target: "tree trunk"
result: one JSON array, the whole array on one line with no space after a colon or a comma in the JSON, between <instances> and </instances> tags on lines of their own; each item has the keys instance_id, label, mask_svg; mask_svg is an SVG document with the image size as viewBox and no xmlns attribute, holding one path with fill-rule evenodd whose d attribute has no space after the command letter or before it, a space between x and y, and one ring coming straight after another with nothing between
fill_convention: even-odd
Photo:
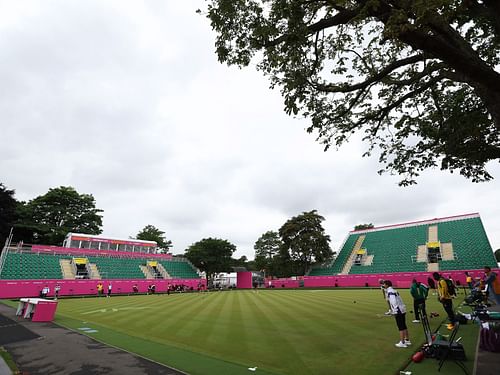
<instances>
[{"instance_id":1,"label":"tree trunk","mask_svg":"<svg viewBox=\"0 0 500 375\"><path fill-rule=\"evenodd\" d=\"M498 86L494 89L490 87L484 87L478 84L471 84L475 91L478 96L482 99L491 115L497 129L500 131L500 92L499 90L500 86L500 82L497 82Z\"/></svg>"}]
</instances>

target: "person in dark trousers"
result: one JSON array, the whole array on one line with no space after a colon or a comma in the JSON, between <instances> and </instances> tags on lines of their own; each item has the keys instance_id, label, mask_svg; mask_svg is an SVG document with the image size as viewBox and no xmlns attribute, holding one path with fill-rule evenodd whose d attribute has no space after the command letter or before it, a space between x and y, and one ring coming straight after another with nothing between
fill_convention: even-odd
<instances>
[{"instance_id":1,"label":"person in dark trousers","mask_svg":"<svg viewBox=\"0 0 500 375\"><path fill-rule=\"evenodd\" d=\"M415 319L411 322L416 323L420 323L420 311L423 315L426 314L425 304L428 294L428 287L425 285L419 282L415 279L413 279L411 287L410 292L414 300L414 307Z\"/></svg>"},{"instance_id":2,"label":"person in dark trousers","mask_svg":"<svg viewBox=\"0 0 500 375\"><path fill-rule=\"evenodd\" d=\"M59 284L56 284L54 291L55 291L55 299L57 300L59 296L59 293L61 288Z\"/></svg>"},{"instance_id":3,"label":"person in dark trousers","mask_svg":"<svg viewBox=\"0 0 500 375\"><path fill-rule=\"evenodd\" d=\"M403 302L398 292L392 288L392 282L389 280L383 280L383 287L385 288L388 299L391 309L391 313L395 316L396 322L400 335L400 341L394 345L399 348L406 348L412 344L409 338L408 330L406 324L406 307Z\"/></svg>"},{"instance_id":4,"label":"person in dark trousers","mask_svg":"<svg viewBox=\"0 0 500 375\"><path fill-rule=\"evenodd\" d=\"M429 288L433 289L433 295L436 295L436 286L435 282L433 278L429 277L427 281L428 281L428 284Z\"/></svg>"},{"instance_id":5,"label":"person in dark trousers","mask_svg":"<svg viewBox=\"0 0 500 375\"><path fill-rule=\"evenodd\" d=\"M41 298L46 298L50 291L50 290L48 286L49 285L45 285L45 286L42 290L41 294Z\"/></svg>"},{"instance_id":6,"label":"person in dark trousers","mask_svg":"<svg viewBox=\"0 0 500 375\"><path fill-rule=\"evenodd\" d=\"M485 275L484 283L489 287L487 289L488 293L488 297L491 302L495 302L498 305L500 305L500 281L496 273L491 271L491 267L485 265L484 269Z\"/></svg>"},{"instance_id":7,"label":"person in dark trousers","mask_svg":"<svg viewBox=\"0 0 500 375\"><path fill-rule=\"evenodd\" d=\"M448 329L451 330L453 329L456 321L456 318L453 309L452 295L449 292L446 280L437 272L434 272L433 275L434 280L437 282L438 292L438 299L442 304L444 309L448 315L448 318L450 322L447 326Z\"/></svg>"},{"instance_id":8,"label":"person in dark trousers","mask_svg":"<svg viewBox=\"0 0 500 375\"><path fill-rule=\"evenodd\" d=\"M100 281L97 285L98 296L100 297L103 296L103 288L104 288L102 283Z\"/></svg>"},{"instance_id":9,"label":"person in dark trousers","mask_svg":"<svg viewBox=\"0 0 500 375\"><path fill-rule=\"evenodd\" d=\"M470 276L468 272L465 272L466 278L466 282L470 290L474 289L473 288L473 280L471 276Z\"/></svg>"}]
</instances>

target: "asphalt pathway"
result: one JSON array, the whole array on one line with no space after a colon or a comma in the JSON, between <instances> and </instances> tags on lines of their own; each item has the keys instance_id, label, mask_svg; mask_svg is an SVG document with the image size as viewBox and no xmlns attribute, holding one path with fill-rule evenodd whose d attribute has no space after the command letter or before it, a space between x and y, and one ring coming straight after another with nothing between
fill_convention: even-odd
<instances>
[{"instance_id":1,"label":"asphalt pathway","mask_svg":"<svg viewBox=\"0 0 500 375\"><path fill-rule=\"evenodd\" d=\"M0 336L1 344L11 355L22 373L28 375L40 374L71 375L117 374L124 375L180 375L185 373L164 366L119 349L108 346L76 332L63 328L52 323L36 323L15 316L15 309L0 303Z\"/></svg>"},{"instance_id":2,"label":"asphalt pathway","mask_svg":"<svg viewBox=\"0 0 500 375\"><path fill-rule=\"evenodd\" d=\"M474 375L498 375L500 368L500 353L496 353L483 350L479 348L479 336L476 354L476 359ZM500 312L500 306L492 306L488 309L489 311Z\"/></svg>"}]
</instances>

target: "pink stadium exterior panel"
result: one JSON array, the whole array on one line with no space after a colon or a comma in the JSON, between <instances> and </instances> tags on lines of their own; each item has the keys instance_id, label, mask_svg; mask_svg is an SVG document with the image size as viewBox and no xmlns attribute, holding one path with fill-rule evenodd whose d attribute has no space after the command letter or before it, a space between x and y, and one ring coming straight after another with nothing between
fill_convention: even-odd
<instances>
[{"instance_id":1,"label":"pink stadium exterior panel","mask_svg":"<svg viewBox=\"0 0 500 375\"><path fill-rule=\"evenodd\" d=\"M197 289L199 283L203 284L206 288L206 279L169 279L147 280L143 279L133 280L97 280L93 279L91 280L0 280L0 299L5 298L38 297L40 292L43 287L48 286L50 290L48 297L54 297L54 289L57 284L61 287L59 294L60 296L85 295L97 295L97 283L102 282L106 292L110 282L112 285L112 294L133 294L133 285L137 285L139 293L146 293L149 285L155 284L156 288L156 292L166 292L168 285L184 285L188 288Z\"/></svg>"},{"instance_id":2,"label":"pink stadium exterior panel","mask_svg":"<svg viewBox=\"0 0 500 375\"><path fill-rule=\"evenodd\" d=\"M414 277L419 281L427 284L428 277L432 277L432 272L406 272L402 273L369 274L361 275L345 275L323 276L303 276L304 288L341 287L378 287L380 279L390 279L396 287L403 288L409 288ZM452 277L455 282L459 281L461 285L466 285L465 278L465 272L468 271L472 277L484 277L484 270L458 270L460 271L440 271L440 274L446 277ZM293 279L267 279L265 283L266 287L272 286L275 288L299 288L299 280ZM498 273L500 270L494 270Z\"/></svg>"},{"instance_id":3,"label":"pink stadium exterior panel","mask_svg":"<svg viewBox=\"0 0 500 375\"><path fill-rule=\"evenodd\" d=\"M252 272L237 272L237 288L240 289L251 289L252 287Z\"/></svg>"}]
</instances>

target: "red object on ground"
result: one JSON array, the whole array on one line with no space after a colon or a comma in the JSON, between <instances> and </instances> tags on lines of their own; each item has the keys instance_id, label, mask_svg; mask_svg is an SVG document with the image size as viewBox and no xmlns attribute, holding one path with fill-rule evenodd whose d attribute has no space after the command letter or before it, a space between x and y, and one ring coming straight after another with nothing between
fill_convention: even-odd
<instances>
[{"instance_id":1,"label":"red object on ground","mask_svg":"<svg viewBox=\"0 0 500 375\"><path fill-rule=\"evenodd\" d=\"M421 362L424 358L424 353L421 351L420 351L416 353L412 356L412 361L416 363L417 363Z\"/></svg>"}]
</instances>

